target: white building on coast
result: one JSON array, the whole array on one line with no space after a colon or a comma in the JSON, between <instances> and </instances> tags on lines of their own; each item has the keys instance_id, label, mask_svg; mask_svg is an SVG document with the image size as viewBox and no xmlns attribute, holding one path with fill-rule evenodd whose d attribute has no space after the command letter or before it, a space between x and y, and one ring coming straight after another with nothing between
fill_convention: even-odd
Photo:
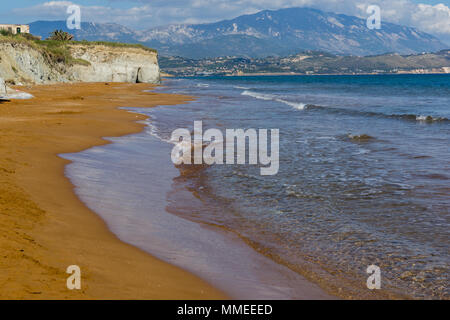
<instances>
[{"instance_id":1,"label":"white building on coast","mask_svg":"<svg viewBox=\"0 0 450 320\"><path fill-rule=\"evenodd\" d=\"M30 29L29 25L15 24L0 24L0 30L8 31L9 32L13 34L30 33Z\"/></svg>"}]
</instances>

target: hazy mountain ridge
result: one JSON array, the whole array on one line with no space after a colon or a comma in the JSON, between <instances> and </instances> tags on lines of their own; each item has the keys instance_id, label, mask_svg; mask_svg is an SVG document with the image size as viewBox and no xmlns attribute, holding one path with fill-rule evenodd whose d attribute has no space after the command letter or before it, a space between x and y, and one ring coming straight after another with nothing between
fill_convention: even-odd
<instances>
[{"instance_id":1,"label":"hazy mountain ridge","mask_svg":"<svg viewBox=\"0 0 450 320\"><path fill-rule=\"evenodd\" d=\"M85 22L81 23L81 30L71 30L67 28L65 21L37 21L30 24L31 33L40 36L44 39L48 37L52 31L59 29L70 33L74 35L76 40L101 41L126 42L131 43L138 43L140 42L136 39L137 35L136 31L115 23L100 23Z\"/></svg>"},{"instance_id":2,"label":"hazy mountain ridge","mask_svg":"<svg viewBox=\"0 0 450 320\"><path fill-rule=\"evenodd\" d=\"M290 8L273 11L267 10L251 15L244 15L231 20L226 20L209 24L178 26L170 26L148 30L142 40L155 47L162 47L161 52L167 54L175 54L188 57L199 58L208 56L202 53L191 51L189 45L196 44L208 48L209 56L235 55L240 56L250 56L247 52L256 44L263 47L252 55L253 56L285 55L294 53L302 49L321 50L338 54L366 55L393 52L405 54L440 50L446 48L437 38L413 28L401 26L390 23L383 23L380 30L367 29L366 20L350 16L324 12L319 10L306 8ZM227 44L225 40L231 37L235 40L252 37L252 45L246 46L244 42L239 46L235 46L225 54L221 50L227 50ZM216 44L214 40L221 37L220 43Z\"/></svg>"},{"instance_id":3,"label":"hazy mountain ridge","mask_svg":"<svg viewBox=\"0 0 450 320\"><path fill-rule=\"evenodd\" d=\"M267 10L251 15L244 15L231 20L226 20L215 23L196 25L160 28L146 32L147 36L143 40L155 47L161 47L161 53L196 58L229 55L257 57L292 54L302 49L321 50L338 54L369 55L390 52L396 52L404 54L416 53L424 51L435 51L447 48L437 38L413 28L405 27L389 23L383 23L381 30L372 30L367 28L365 19L343 15L328 13L319 10L304 8L291 8L274 11ZM195 51L190 48L192 43L207 48L207 54L201 50ZM242 44L229 48L226 39L233 39L235 44L239 38ZM245 45L245 38L253 37L251 45ZM255 50L254 45L260 46L261 50ZM221 42L215 43L217 38L221 38ZM253 51L253 55L247 54L249 50ZM167 34L166 38L162 39L162 34ZM178 39L176 42L169 39Z\"/></svg>"},{"instance_id":4,"label":"hazy mountain ridge","mask_svg":"<svg viewBox=\"0 0 450 320\"><path fill-rule=\"evenodd\" d=\"M82 30L72 30L78 40L97 40L120 41L145 44L158 50L162 55L173 55L191 58L199 58L223 56L264 57L273 55L284 56L297 53L302 50L318 50L347 55L371 55L392 52L407 54L436 51L448 48L435 37L414 28L383 22L380 30L367 28L365 19L339 14L330 13L308 8L289 8L274 11L266 10L250 15L240 16L234 19L205 24L179 25L171 25L153 28L145 31L135 31L116 24L105 24L83 23ZM44 37L55 28L58 22L45 26L43 22L31 23L32 32ZM59 22L62 30L66 29L65 22Z\"/></svg>"}]
</instances>

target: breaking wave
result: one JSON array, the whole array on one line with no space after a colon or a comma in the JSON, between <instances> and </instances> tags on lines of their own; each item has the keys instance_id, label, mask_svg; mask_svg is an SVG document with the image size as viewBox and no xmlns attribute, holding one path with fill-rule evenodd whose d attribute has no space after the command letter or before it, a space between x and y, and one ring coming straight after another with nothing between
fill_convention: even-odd
<instances>
[{"instance_id":1,"label":"breaking wave","mask_svg":"<svg viewBox=\"0 0 450 320\"><path fill-rule=\"evenodd\" d=\"M388 114L379 112L356 110L358 109L349 109L332 107L315 105L308 104L307 107L310 110L322 110L327 112L339 114L356 115L374 117L383 118L404 120L430 123L441 122L450 122L449 118L427 115L405 114Z\"/></svg>"},{"instance_id":2,"label":"breaking wave","mask_svg":"<svg viewBox=\"0 0 450 320\"><path fill-rule=\"evenodd\" d=\"M354 141L361 142L366 142L372 140L376 139L375 138L367 134L362 134L358 135L348 134L348 138Z\"/></svg>"},{"instance_id":3,"label":"breaking wave","mask_svg":"<svg viewBox=\"0 0 450 320\"><path fill-rule=\"evenodd\" d=\"M423 115L414 116L416 121L431 122L439 122L443 121L445 122L450 120L444 117L436 117Z\"/></svg>"},{"instance_id":4,"label":"breaking wave","mask_svg":"<svg viewBox=\"0 0 450 320\"><path fill-rule=\"evenodd\" d=\"M250 90L246 90L241 93L241 95L248 96L261 100L279 102L287 105L297 110L311 109L322 110L334 113L354 115L371 116L375 117L396 119L405 120L415 121L427 123L444 122L450 122L449 118L426 115L404 114L387 114L378 112L364 111L352 109L339 108L333 107L314 105L291 101L283 99L276 95L272 94L263 93L255 92Z\"/></svg>"},{"instance_id":5,"label":"breaking wave","mask_svg":"<svg viewBox=\"0 0 450 320\"><path fill-rule=\"evenodd\" d=\"M272 101L274 101L282 103L292 107L295 109L300 110L304 110L306 106L306 104L297 102L289 101L281 98L275 95L270 94L258 93L253 91L247 90L246 90L241 93L241 95L248 96L261 100Z\"/></svg>"}]
</instances>

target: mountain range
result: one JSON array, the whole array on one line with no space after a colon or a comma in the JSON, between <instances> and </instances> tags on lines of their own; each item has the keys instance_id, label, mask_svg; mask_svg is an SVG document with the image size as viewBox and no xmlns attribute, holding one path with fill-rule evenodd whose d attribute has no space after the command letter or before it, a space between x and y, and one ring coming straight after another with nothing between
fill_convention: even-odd
<instances>
[{"instance_id":1,"label":"mountain range","mask_svg":"<svg viewBox=\"0 0 450 320\"><path fill-rule=\"evenodd\" d=\"M117 24L82 23L81 30L67 30L65 21L39 21L31 23L31 33L46 38L52 30L61 29L74 34L76 40L95 40L140 43L157 49L161 55L176 56L197 59L222 56L250 57L285 56L295 54L303 50L319 50L342 55L373 55L393 52L404 54L438 51L449 47L433 36L413 28L382 21L381 29L369 29L366 24L366 20L357 17L332 13L310 8L288 8L277 10L265 10L254 14L240 16L234 19L204 24L181 24L158 27L143 31L136 31Z\"/></svg>"}]
</instances>

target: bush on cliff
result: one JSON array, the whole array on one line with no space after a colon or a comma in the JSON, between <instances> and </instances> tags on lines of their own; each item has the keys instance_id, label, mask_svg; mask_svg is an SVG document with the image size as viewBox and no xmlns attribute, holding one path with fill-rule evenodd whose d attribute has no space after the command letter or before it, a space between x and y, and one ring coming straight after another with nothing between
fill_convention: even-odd
<instances>
[{"instance_id":1,"label":"bush on cliff","mask_svg":"<svg viewBox=\"0 0 450 320\"><path fill-rule=\"evenodd\" d=\"M140 44L129 44L110 42L97 41L93 42L85 41L78 41L60 40L71 38L58 32L59 35L54 39L40 40L41 39L30 34L19 34L15 35L6 31L6 32L0 31L0 43L22 44L27 45L41 52L51 65L59 66L66 65L75 65L73 64L89 65L89 62L81 59L77 59L72 56L70 50L70 45L100 45L112 47L131 48L139 48L143 50L154 52L156 53L156 50L144 46Z\"/></svg>"},{"instance_id":2,"label":"bush on cliff","mask_svg":"<svg viewBox=\"0 0 450 320\"><path fill-rule=\"evenodd\" d=\"M72 41L74 38L75 37L71 34L67 32L60 30L56 30L52 32L50 36L47 40L60 41Z\"/></svg>"}]
</instances>

